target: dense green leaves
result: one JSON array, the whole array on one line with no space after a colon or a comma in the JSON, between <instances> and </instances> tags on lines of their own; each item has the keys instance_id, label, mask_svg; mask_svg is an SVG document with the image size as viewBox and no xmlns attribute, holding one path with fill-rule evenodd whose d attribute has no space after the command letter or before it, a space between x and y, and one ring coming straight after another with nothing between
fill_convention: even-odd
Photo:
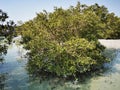
<instances>
[{"instance_id":1,"label":"dense green leaves","mask_svg":"<svg viewBox=\"0 0 120 90\"><path fill-rule=\"evenodd\" d=\"M38 39L29 44L31 46L30 61L28 62L30 66L29 70L30 69L32 71L36 71L36 73L39 69L42 72L47 72L54 73L58 75L73 75L77 73L83 73L87 71L89 71L94 68L95 69L99 67L104 63L106 62L105 57L102 56L100 52L104 47L98 47L96 43L97 42L92 41L90 42L85 39L75 38L73 38L67 41L62 44L58 44L57 42L53 41L41 41Z\"/></svg>"},{"instance_id":2,"label":"dense green leaves","mask_svg":"<svg viewBox=\"0 0 120 90\"><path fill-rule=\"evenodd\" d=\"M15 33L14 27L15 25L13 21L11 21L7 22L6 20L8 17L7 13L6 13L1 10L0 11L0 36L4 36L8 39L9 43L11 42L13 35L14 37L14 31Z\"/></svg>"},{"instance_id":3,"label":"dense green leaves","mask_svg":"<svg viewBox=\"0 0 120 90\"><path fill-rule=\"evenodd\" d=\"M54 12L49 13L44 10L43 12L37 14L37 15L34 19L27 22L17 27L17 32L21 34L22 34L23 39L23 43L25 43L25 47L30 50L29 55L28 68L30 72L37 72L41 73L42 72L46 72L60 76L67 76L74 75L78 73L84 73L93 70L99 69L104 63L109 61L102 55L102 53L105 49L98 41L99 38L119 38L119 36L120 18L119 18L113 14L108 12L107 8L103 6L100 6L97 4L89 6L78 3L75 7L71 6L70 8L65 10L65 9L55 7Z\"/></svg>"}]
</instances>

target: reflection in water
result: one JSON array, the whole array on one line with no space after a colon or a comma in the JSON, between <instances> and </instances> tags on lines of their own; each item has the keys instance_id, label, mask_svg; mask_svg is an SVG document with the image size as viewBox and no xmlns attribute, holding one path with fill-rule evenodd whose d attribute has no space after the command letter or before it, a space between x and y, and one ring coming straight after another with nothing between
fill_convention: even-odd
<instances>
[{"instance_id":1,"label":"reflection in water","mask_svg":"<svg viewBox=\"0 0 120 90\"><path fill-rule=\"evenodd\" d=\"M4 63L4 55L8 54L7 53L7 46L4 42L4 40L0 38L0 68L2 68L1 65L2 64ZM5 80L7 74L0 73L0 90L4 90L4 86Z\"/></svg>"},{"instance_id":2,"label":"reflection in water","mask_svg":"<svg viewBox=\"0 0 120 90\"><path fill-rule=\"evenodd\" d=\"M7 54L7 46L5 45L1 45L0 43L0 63L3 63L4 59L3 56Z\"/></svg>"},{"instance_id":3,"label":"reflection in water","mask_svg":"<svg viewBox=\"0 0 120 90\"><path fill-rule=\"evenodd\" d=\"M6 75L7 74L0 74L0 90L4 90L5 81Z\"/></svg>"},{"instance_id":4,"label":"reflection in water","mask_svg":"<svg viewBox=\"0 0 120 90\"><path fill-rule=\"evenodd\" d=\"M27 61L24 57L23 59L23 56L21 56L20 52L21 54L21 50L23 53L22 55L26 52L26 51L22 49L22 46L17 46L13 43L14 44L10 45L7 51L6 57L5 55L4 58L5 59L3 65L1 62L0 67L0 89L2 90L6 89L4 90L17 90L21 87L25 85L25 83L27 84L26 80L28 76L27 77L27 72L25 70L25 68L24 68ZM22 57L22 59L20 58Z\"/></svg>"},{"instance_id":5,"label":"reflection in water","mask_svg":"<svg viewBox=\"0 0 120 90\"><path fill-rule=\"evenodd\" d=\"M25 68L27 61L27 60L24 56L26 52L22 47L21 45L17 45L13 43L8 49L7 52L6 56L4 56L5 59L3 64L0 64L0 90L107 90L105 89L112 90L119 90L120 86L119 81L120 83L120 51L118 50L111 50L106 52L106 55L110 55L110 59L111 57L111 55L113 59L115 59L109 64L104 65L110 68L104 73L100 76L89 77L83 82L79 82L77 79L73 81L65 80L63 78L51 77L39 78L41 77L34 78L28 74ZM115 57L112 56L113 55L115 55ZM80 78L82 78L81 76Z\"/></svg>"}]
</instances>

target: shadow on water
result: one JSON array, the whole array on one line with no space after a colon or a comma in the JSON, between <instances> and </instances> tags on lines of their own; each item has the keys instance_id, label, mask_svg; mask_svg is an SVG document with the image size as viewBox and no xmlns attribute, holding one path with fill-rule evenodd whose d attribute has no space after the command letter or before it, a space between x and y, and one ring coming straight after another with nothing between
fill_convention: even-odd
<instances>
[{"instance_id":1,"label":"shadow on water","mask_svg":"<svg viewBox=\"0 0 120 90\"><path fill-rule=\"evenodd\" d=\"M3 67L1 67L4 63L5 59L4 61L4 57L7 53L7 48L8 48L7 44L4 43L3 39L0 39L0 90L4 90L5 81L7 73L1 73L1 68Z\"/></svg>"},{"instance_id":2,"label":"shadow on water","mask_svg":"<svg viewBox=\"0 0 120 90\"><path fill-rule=\"evenodd\" d=\"M5 83L6 75L8 74L2 73L4 74L0 74L0 90L4 90Z\"/></svg>"},{"instance_id":3,"label":"shadow on water","mask_svg":"<svg viewBox=\"0 0 120 90\"><path fill-rule=\"evenodd\" d=\"M8 54L7 53L7 46L5 45L0 45L0 63L3 63L4 61L4 55Z\"/></svg>"}]
</instances>

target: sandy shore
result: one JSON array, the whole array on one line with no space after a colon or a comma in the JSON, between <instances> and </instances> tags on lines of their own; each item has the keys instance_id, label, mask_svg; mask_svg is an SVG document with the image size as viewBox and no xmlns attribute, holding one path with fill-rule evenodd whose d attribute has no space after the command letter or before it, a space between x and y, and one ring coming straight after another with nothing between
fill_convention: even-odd
<instances>
[{"instance_id":1,"label":"sandy shore","mask_svg":"<svg viewBox=\"0 0 120 90\"><path fill-rule=\"evenodd\" d=\"M107 48L109 48L120 49L120 39L114 40L116 39L112 40L114 39L105 40L107 39L99 39L99 42Z\"/></svg>"}]
</instances>

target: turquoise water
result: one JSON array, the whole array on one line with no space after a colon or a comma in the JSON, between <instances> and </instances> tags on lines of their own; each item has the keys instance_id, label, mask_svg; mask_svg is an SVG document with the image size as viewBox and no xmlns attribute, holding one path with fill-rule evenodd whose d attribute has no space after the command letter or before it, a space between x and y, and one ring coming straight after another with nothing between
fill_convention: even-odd
<instances>
[{"instance_id":1,"label":"turquoise water","mask_svg":"<svg viewBox=\"0 0 120 90\"><path fill-rule=\"evenodd\" d=\"M7 51L7 53L4 57L4 59L5 59L3 63L0 63L0 90L120 90L120 50L114 50L115 56L113 59L115 59L110 63L105 65L110 68L100 76L96 76L89 78L84 82L81 83L76 80L74 81L67 81L62 79L54 78L45 79L41 81L40 78L37 78L35 79L29 75L26 69L27 60L24 56L26 52L22 47L21 45L17 45L14 43L11 45L10 45Z\"/></svg>"}]
</instances>

